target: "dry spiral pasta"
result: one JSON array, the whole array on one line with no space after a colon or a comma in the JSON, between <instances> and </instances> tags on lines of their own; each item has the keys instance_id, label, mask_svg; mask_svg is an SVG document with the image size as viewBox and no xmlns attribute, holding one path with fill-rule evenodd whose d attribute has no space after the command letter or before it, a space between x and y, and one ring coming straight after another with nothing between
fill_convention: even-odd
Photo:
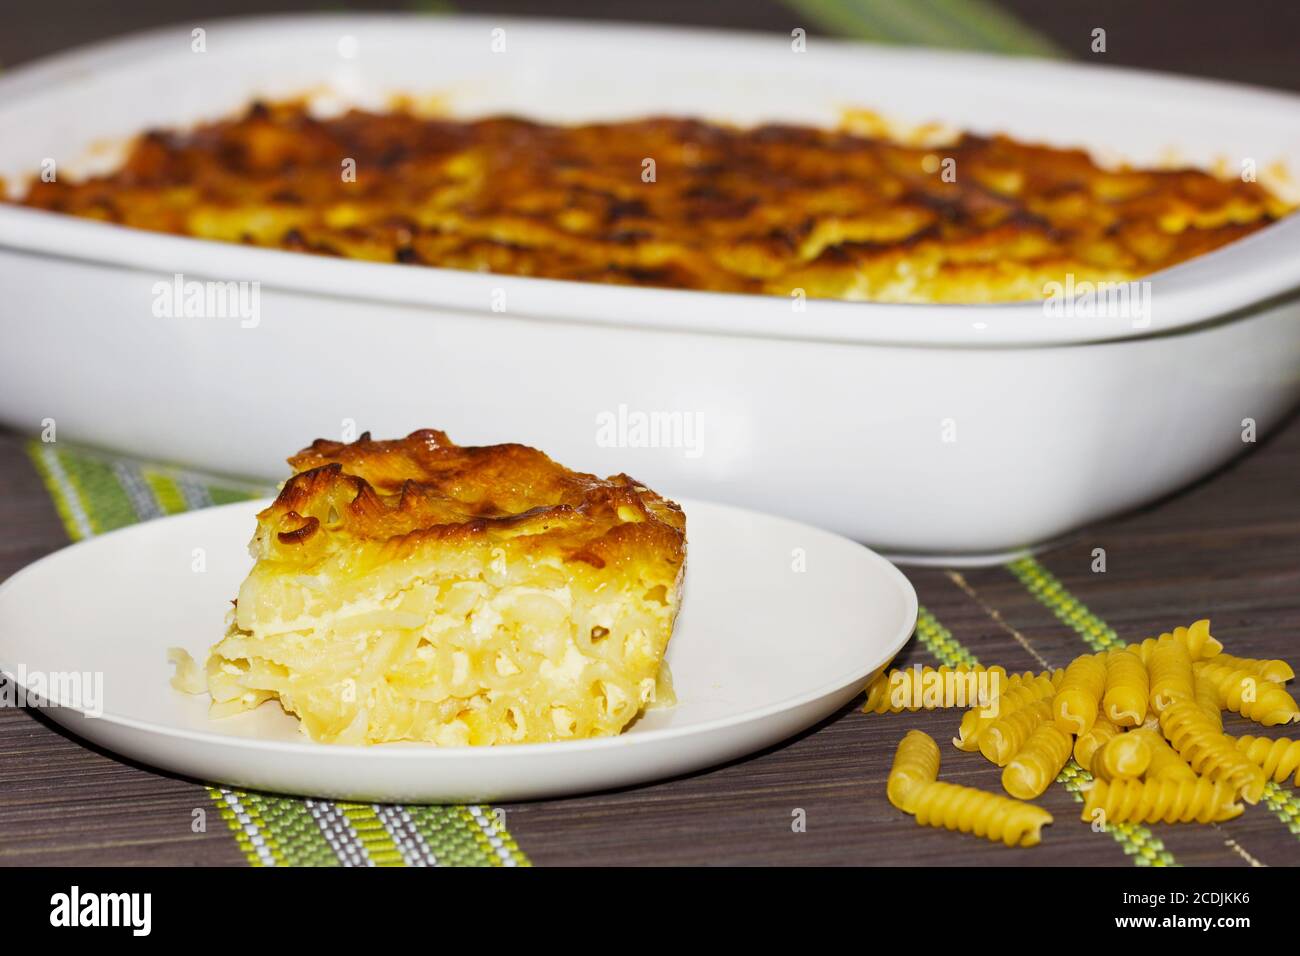
<instances>
[{"instance_id":1,"label":"dry spiral pasta","mask_svg":"<svg viewBox=\"0 0 1300 956\"><path fill-rule=\"evenodd\" d=\"M1086 792L1081 818L1086 822L1100 821L1106 825L1122 823L1191 822L1209 823L1232 819L1245 809L1236 800L1236 791L1228 784L1200 777L1193 780L1119 780L1111 782L1097 779Z\"/></svg>"},{"instance_id":2,"label":"dry spiral pasta","mask_svg":"<svg viewBox=\"0 0 1300 956\"><path fill-rule=\"evenodd\" d=\"M1248 735L1236 738L1236 746L1246 757L1261 768L1267 777L1279 783L1294 774L1293 782L1294 786L1300 786L1300 740L1296 741L1285 738L1273 739Z\"/></svg>"},{"instance_id":3,"label":"dry spiral pasta","mask_svg":"<svg viewBox=\"0 0 1300 956\"><path fill-rule=\"evenodd\" d=\"M1207 620L1153 638L1074 659L1068 668L1040 673L1008 674L1003 668L968 665L883 670L868 685L865 712L886 713L955 706L958 688L972 690L979 703L963 714L954 744L963 751L978 751L1002 769L1001 781L1008 796L939 781L940 751L930 735L911 730L899 742L886 786L889 803L913 815L919 824L970 833L1012 846L1035 846L1052 815L1027 801L1043 793L1072 755L1094 778L1084 785L1084 819L1109 823L1212 822L1234 818L1244 810L1239 801L1258 803L1269 781L1300 783L1300 741L1247 736L1232 737L1222 732L1225 707L1266 724L1300 720L1300 708L1282 685L1295 675L1286 661L1232 656L1210 633ZM973 679L987 673L997 680L993 688Z\"/></svg>"},{"instance_id":4,"label":"dry spiral pasta","mask_svg":"<svg viewBox=\"0 0 1300 956\"><path fill-rule=\"evenodd\" d=\"M1032 846L1040 843L1042 827L1054 820L1049 812L1032 804L969 787L940 782L925 785L918 794L915 806L915 818L918 824L967 833L1009 846Z\"/></svg>"},{"instance_id":5,"label":"dry spiral pasta","mask_svg":"<svg viewBox=\"0 0 1300 956\"><path fill-rule=\"evenodd\" d=\"M1035 703L995 720L980 736L979 745L980 752L999 767L1004 767L1022 747L1032 732L1041 724L1052 720L1050 703L1046 700L1040 700Z\"/></svg>"},{"instance_id":6,"label":"dry spiral pasta","mask_svg":"<svg viewBox=\"0 0 1300 956\"><path fill-rule=\"evenodd\" d=\"M1097 718L1105 689L1107 670L1105 652L1078 657L1067 666L1064 678L1054 698L1052 706L1053 718L1057 727L1066 733L1081 734L1089 730Z\"/></svg>"},{"instance_id":7,"label":"dry spiral pasta","mask_svg":"<svg viewBox=\"0 0 1300 956\"><path fill-rule=\"evenodd\" d=\"M1197 676L1208 681L1216 691L1218 706L1268 726L1289 723L1300 717L1300 708L1292 697L1279 684L1265 680L1247 669L1235 669L1228 665L1213 663L1203 663L1197 666Z\"/></svg>"},{"instance_id":8,"label":"dry spiral pasta","mask_svg":"<svg viewBox=\"0 0 1300 956\"><path fill-rule=\"evenodd\" d=\"M1060 772L1071 755L1072 737L1051 723L1045 721L1036 728L1010 762L1005 767L1002 776L1003 788L1013 797L1027 800L1041 795Z\"/></svg>"},{"instance_id":9,"label":"dry spiral pasta","mask_svg":"<svg viewBox=\"0 0 1300 956\"><path fill-rule=\"evenodd\" d=\"M1078 736L1075 743L1073 754L1076 761L1083 769L1091 772L1092 764L1096 754L1105 744L1109 740L1123 731L1103 715L1099 715L1092 728L1086 733Z\"/></svg>"},{"instance_id":10,"label":"dry spiral pasta","mask_svg":"<svg viewBox=\"0 0 1300 956\"><path fill-rule=\"evenodd\" d=\"M1214 727L1205 714L1193 701L1179 700L1161 712L1161 726L1166 738L1182 758L1198 773L1228 783L1248 802L1254 804L1261 798L1266 782L1263 770L1238 751L1232 739Z\"/></svg>"},{"instance_id":11,"label":"dry spiral pasta","mask_svg":"<svg viewBox=\"0 0 1300 956\"><path fill-rule=\"evenodd\" d=\"M1197 704L1216 728L1223 731L1222 710L1219 704L1217 689L1209 679L1196 673L1194 664L1194 696Z\"/></svg>"},{"instance_id":12,"label":"dry spiral pasta","mask_svg":"<svg viewBox=\"0 0 1300 956\"><path fill-rule=\"evenodd\" d=\"M1244 669L1254 674L1264 680L1276 683L1285 683L1296 677L1293 668L1285 661L1277 659L1257 659L1240 657L1223 653L1215 657L1213 663L1229 666L1234 669Z\"/></svg>"},{"instance_id":13,"label":"dry spiral pasta","mask_svg":"<svg viewBox=\"0 0 1300 956\"><path fill-rule=\"evenodd\" d=\"M1054 694L1064 671L1058 670L1034 675L1014 675L1008 679L1008 687L991 706L973 708L964 715L956 738L952 741L958 749L969 752L978 752L980 738L986 729L997 720L1042 700L1050 699Z\"/></svg>"},{"instance_id":14,"label":"dry spiral pasta","mask_svg":"<svg viewBox=\"0 0 1300 956\"><path fill-rule=\"evenodd\" d=\"M1098 779L1110 780L1139 778L1147 771L1151 757L1151 747L1143 736L1130 732L1123 732L1109 739L1093 758L1091 770Z\"/></svg>"},{"instance_id":15,"label":"dry spiral pasta","mask_svg":"<svg viewBox=\"0 0 1300 956\"><path fill-rule=\"evenodd\" d=\"M929 735L917 730L911 730L900 740L887 782L887 796L891 804L904 812L913 813L917 795L924 786L936 780L940 763L940 752L936 743Z\"/></svg>"},{"instance_id":16,"label":"dry spiral pasta","mask_svg":"<svg viewBox=\"0 0 1300 956\"><path fill-rule=\"evenodd\" d=\"M1145 728L1137 728L1129 733L1142 737L1147 745L1149 752L1149 761L1143 777L1148 780L1170 779L1175 780L1196 780L1197 774L1170 745L1159 731Z\"/></svg>"},{"instance_id":17,"label":"dry spiral pasta","mask_svg":"<svg viewBox=\"0 0 1300 956\"><path fill-rule=\"evenodd\" d=\"M1224 646L1209 633L1209 620L1199 620L1186 628L1180 627L1171 632L1133 644L1127 645L1127 649L1137 652L1143 662L1149 664L1151 654L1159 644L1172 641L1179 641L1187 647L1190 656L1194 661L1212 658L1221 653Z\"/></svg>"},{"instance_id":18,"label":"dry spiral pasta","mask_svg":"<svg viewBox=\"0 0 1300 956\"><path fill-rule=\"evenodd\" d=\"M1122 727L1132 727L1140 725L1145 719L1148 711L1149 691L1149 679L1146 665L1138 654L1128 649L1114 649L1106 657L1106 680L1102 709L1103 713L1112 723Z\"/></svg>"},{"instance_id":19,"label":"dry spiral pasta","mask_svg":"<svg viewBox=\"0 0 1300 956\"><path fill-rule=\"evenodd\" d=\"M936 709L969 705L975 698L968 695L972 677L988 674L987 681L991 694L996 695L1007 685L1006 670L1000 666L967 665L963 664L955 667L944 665L938 668L919 666L883 671L867 686L867 699L862 711L877 714ZM945 691L937 696L926 688L934 688L937 679ZM956 692L950 697L947 692L950 688ZM948 702L957 700L960 693L961 702Z\"/></svg>"},{"instance_id":20,"label":"dry spiral pasta","mask_svg":"<svg viewBox=\"0 0 1300 956\"><path fill-rule=\"evenodd\" d=\"M1153 650L1148 661L1149 679L1149 701L1151 709L1159 713L1177 699L1194 699L1195 693L1193 677L1192 660L1186 644L1178 640L1158 643Z\"/></svg>"}]
</instances>

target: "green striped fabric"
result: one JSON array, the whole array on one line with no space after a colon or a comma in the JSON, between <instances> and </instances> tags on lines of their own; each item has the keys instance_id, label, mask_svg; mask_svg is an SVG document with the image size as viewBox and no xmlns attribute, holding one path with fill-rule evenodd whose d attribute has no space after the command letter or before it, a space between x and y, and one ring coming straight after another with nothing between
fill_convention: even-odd
<instances>
[{"instance_id":1,"label":"green striped fabric","mask_svg":"<svg viewBox=\"0 0 1300 956\"><path fill-rule=\"evenodd\" d=\"M502 811L478 806L414 806L363 804L317 799L304 800L210 786L208 792L248 862L255 866L529 866L528 860L506 828ZM260 497L274 489L104 455L66 445L30 441L27 448L73 541L142 521L197 508Z\"/></svg>"},{"instance_id":2,"label":"green striped fabric","mask_svg":"<svg viewBox=\"0 0 1300 956\"><path fill-rule=\"evenodd\" d=\"M807 24L829 34L881 43L919 45L956 49L1042 56L1062 56L1059 46L989 0L785 0L786 6L807 19Z\"/></svg>"},{"instance_id":3,"label":"green striped fabric","mask_svg":"<svg viewBox=\"0 0 1300 956\"><path fill-rule=\"evenodd\" d=\"M1100 652L1123 646L1126 642L1120 639L1114 629L1090 611L1088 607L1075 597L1053 576L1031 556L1010 563L1007 567L1020 582L1039 602L1052 611L1059 621L1071 629L1094 651Z\"/></svg>"}]
</instances>

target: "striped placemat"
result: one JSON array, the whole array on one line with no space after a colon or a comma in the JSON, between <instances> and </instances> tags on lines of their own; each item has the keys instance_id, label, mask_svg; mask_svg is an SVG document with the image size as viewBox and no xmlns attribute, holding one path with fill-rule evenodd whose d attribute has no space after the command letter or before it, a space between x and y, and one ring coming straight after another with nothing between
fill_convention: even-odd
<instances>
[{"instance_id":1,"label":"striped placemat","mask_svg":"<svg viewBox=\"0 0 1300 956\"><path fill-rule=\"evenodd\" d=\"M506 828L502 809L482 806L417 806L364 804L318 799L300 799L208 786L208 793L249 863L255 866L529 866L529 861ZM57 444L32 441L26 445L71 539L79 540L142 521L212 505L251 499L273 493L274 489L222 479Z\"/></svg>"}]
</instances>

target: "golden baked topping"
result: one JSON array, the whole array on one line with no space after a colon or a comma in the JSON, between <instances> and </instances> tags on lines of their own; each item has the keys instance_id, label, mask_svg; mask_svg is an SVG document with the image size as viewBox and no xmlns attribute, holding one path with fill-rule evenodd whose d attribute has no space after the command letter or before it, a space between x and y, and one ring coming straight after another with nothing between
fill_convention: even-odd
<instances>
[{"instance_id":1,"label":"golden baked topping","mask_svg":"<svg viewBox=\"0 0 1300 956\"><path fill-rule=\"evenodd\" d=\"M781 125L742 129L670 117L565 127L500 116L469 122L354 111L333 119L316 119L298 103L257 104L240 117L184 131L153 131L140 137L119 172L81 182L32 182L22 204L162 232L352 258L559 279L706 290L900 302L992 302L1042 298L1048 282L1129 281L1217 248L1288 214L1287 205L1258 184L1223 180L1197 170L1102 169L1081 152L971 135L934 149L839 132Z\"/></svg>"},{"instance_id":2,"label":"golden baked topping","mask_svg":"<svg viewBox=\"0 0 1300 956\"><path fill-rule=\"evenodd\" d=\"M653 548L663 560L680 564L684 550L684 516L678 507L623 474L604 479L566 469L535 449L515 444L474 447L459 447L439 430L420 430L400 440L374 441L366 432L353 444L319 440L288 459L296 474L286 482L275 502L259 516L260 533L256 542L262 556L300 562L315 540L322 547L352 545L361 540L392 541L390 549L418 547L423 540L457 541L510 539L520 546L561 549L567 558L599 565L628 556L637 548Z\"/></svg>"}]
</instances>

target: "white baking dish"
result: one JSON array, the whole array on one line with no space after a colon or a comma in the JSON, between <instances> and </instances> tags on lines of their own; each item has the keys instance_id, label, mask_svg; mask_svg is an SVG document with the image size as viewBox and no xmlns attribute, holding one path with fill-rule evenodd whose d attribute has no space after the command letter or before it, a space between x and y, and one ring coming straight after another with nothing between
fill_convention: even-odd
<instances>
[{"instance_id":1,"label":"white baking dish","mask_svg":"<svg viewBox=\"0 0 1300 956\"><path fill-rule=\"evenodd\" d=\"M537 445L568 465L599 472L626 471L666 493L721 499L800 518L911 557L976 561L1035 545L1188 484L1243 450L1247 418L1262 437L1296 403L1300 385L1300 219L1294 217L1239 243L1151 278L1151 325L1125 318L1049 318L1039 304L936 307L810 301L802 314L780 298L600 286L330 259L145 233L22 209L0 206L0 421L30 432L52 417L59 437L236 474L280 476L284 456L317 436L339 437L351 423L389 437L423 426L442 427L463 444L515 440ZM1185 162L1300 166L1300 97L1104 68L812 41L801 55L783 37L472 18L319 16L209 23L204 54L193 52L190 25L61 56L0 78L0 174L12 180L54 157L64 175L113 160L113 144L151 124L183 124L236 111L252 97L326 91L336 101L379 105L390 92L438 92L457 116L506 111L554 121L682 113L746 123L770 119L831 125L848 106L872 107L885 115L1092 149L1103 157L1156 163L1173 151ZM189 280L260 282L260 320L155 317L155 286L179 273ZM637 414L678 414L675 447L638 447Z\"/></svg>"}]
</instances>

